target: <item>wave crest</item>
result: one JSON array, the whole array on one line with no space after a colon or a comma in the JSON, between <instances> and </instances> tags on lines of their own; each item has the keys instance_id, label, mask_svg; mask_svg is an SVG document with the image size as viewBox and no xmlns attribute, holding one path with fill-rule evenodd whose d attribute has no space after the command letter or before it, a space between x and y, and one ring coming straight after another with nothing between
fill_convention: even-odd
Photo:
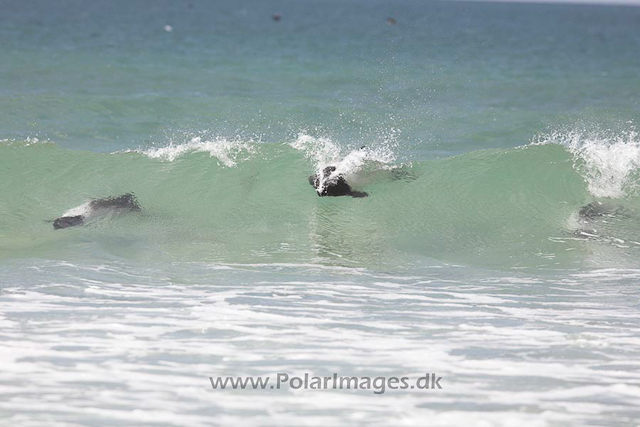
<instances>
[{"instance_id":1,"label":"wave crest","mask_svg":"<svg viewBox=\"0 0 640 427\"><path fill-rule=\"evenodd\" d=\"M393 163L396 159L396 155L390 147L385 145L381 146L363 146L357 149L345 150L340 145L333 142L330 138L322 137L314 137L301 132L290 146L297 150L304 152L305 156L313 161L318 172L322 171L325 167L331 165L336 166L336 173L347 175L354 174L361 171L371 165L375 165L375 169L384 168L390 168Z\"/></svg>"},{"instance_id":2,"label":"wave crest","mask_svg":"<svg viewBox=\"0 0 640 427\"><path fill-rule=\"evenodd\" d=\"M205 152L214 157L223 165L229 167L235 167L239 161L246 160L255 150L253 141L229 140L222 138L216 138L212 140L204 140L200 137L193 137L190 141L180 144L172 144L162 147L155 147L144 150L135 150L138 152L150 158L171 162L187 154Z\"/></svg>"},{"instance_id":3,"label":"wave crest","mask_svg":"<svg viewBox=\"0 0 640 427\"><path fill-rule=\"evenodd\" d=\"M554 132L540 135L533 141L534 145L556 144L563 146L574 156L574 167L583 177L587 183L589 192L595 197L622 198L637 190L637 181L634 176L640 168L640 142L637 131L633 130L620 134L572 131L566 132Z\"/></svg>"}]
</instances>

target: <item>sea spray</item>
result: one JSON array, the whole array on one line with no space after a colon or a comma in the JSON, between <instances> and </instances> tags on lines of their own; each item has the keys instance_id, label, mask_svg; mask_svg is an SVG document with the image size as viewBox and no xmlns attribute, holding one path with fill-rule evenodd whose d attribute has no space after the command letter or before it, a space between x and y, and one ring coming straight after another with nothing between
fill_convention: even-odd
<instances>
[{"instance_id":1,"label":"sea spray","mask_svg":"<svg viewBox=\"0 0 640 427\"><path fill-rule=\"evenodd\" d=\"M231 140L219 137L209 140L198 136L191 138L188 142L144 149L135 150L145 155L150 158L158 159L171 162L190 153L208 153L211 157L215 157L221 164L228 167L235 167L239 161L245 160L256 151L253 141Z\"/></svg>"},{"instance_id":2,"label":"sea spray","mask_svg":"<svg viewBox=\"0 0 640 427\"><path fill-rule=\"evenodd\" d=\"M555 144L563 146L573 155L575 169L583 176L588 186L589 192L596 197L621 198L634 193L638 188L635 176L640 166L640 141L636 130L632 130L617 134L610 132L584 132L580 131L554 132L538 135L532 143L536 145Z\"/></svg>"},{"instance_id":3,"label":"sea spray","mask_svg":"<svg viewBox=\"0 0 640 427\"><path fill-rule=\"evenodd\" d=\"M306 157L314 163L314 168L320 179L319 188L323 187L326 177L322 172L328 165L336 168L332 175L343 175L347 177L347 181L352 185L364 185L368 183L367 178L358 173L365 171L372 172L376 170L388 170L395 167L396 155L389 144L370 146L365 145L351 150L345 148L326 137L314 137L301 132L294 141L290 143L291 147L304 153Z\"/></svg>"}]
</instances>

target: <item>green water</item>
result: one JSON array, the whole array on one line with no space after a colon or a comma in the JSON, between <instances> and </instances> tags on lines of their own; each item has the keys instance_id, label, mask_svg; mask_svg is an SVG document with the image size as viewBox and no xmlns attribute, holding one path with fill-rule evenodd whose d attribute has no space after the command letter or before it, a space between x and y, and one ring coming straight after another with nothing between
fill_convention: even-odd
<instances>
[{"instance_id":1,"label":"green water","mask_svg":"<svg viewBox=\"0 0 640 427\"><path fill-rule=\"evenodd\" d=\"M370 196L364 199L340 198L318 198L305 177L314 170L313 160L288 144L229 144L227 152L190 152L170 161L154 152L121 152L110 154L68 150L53 144L12 144L0 146L1 159L6 165L0 177L2 194L2 256L9 257L39 256L56 258L118 256L127 258L238 262L335 262L340 265L369 266L402 262L402 257L418 255L437 260L507 268L516 267L580 265L588 242L563 240L571 235L570 216L595 198L589 192L587 179L580 173L580 161L561 145L534 145L512 149L481 150L444 159L426 161L391 167L365 159L357 174ZM133 191L144 211L93 222L75 229L54 230L48 221L91 199ZM616 232L626 240L637 240L631 218ZM617 202L628 207L638 207L636 197L627 197Z\"/></svg>"}]
</instances>

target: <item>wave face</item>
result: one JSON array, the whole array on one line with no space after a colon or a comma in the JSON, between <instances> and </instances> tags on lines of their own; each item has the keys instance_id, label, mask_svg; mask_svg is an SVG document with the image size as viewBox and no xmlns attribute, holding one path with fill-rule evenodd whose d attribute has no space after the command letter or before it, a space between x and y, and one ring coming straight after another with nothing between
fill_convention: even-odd
<instances>
[{"instance_id":1,"label":"wave face","mask_svg":"<svg viewBox=\"0 0 640 427\"><path fill-rule=\"evenodd\" d=\"M4 196L0 204L0 256L62 258L70 254L77 258L92 256L141 259L241 262L324 262L345 265L373 265L404 262L426 257L447 262L498 267L548 267L600 262L624 264L638 253L640 227L635 226L635 212L640 212L636 190L640 148L633 140L617 140L604 144L588 137L551 135L519 148L475 151L454 157L402 164L397 163L392 149L386 146L347 149L328 139L302 134L289 143L270 144L239 141L194 139L179 145L111 154L66 150L52 143L5 142L0 145L0 188ZM54 231L49 221L93 198L120 194L134 192L144 210L139 214L124 215L70 229ZM369 192L369 198L318 198L306 177L329 164L335 164L355 187ZM577 213L582 206L604 197L630 214L606 220L597 217L587 224Z\"/></svg>"}]
</instances>

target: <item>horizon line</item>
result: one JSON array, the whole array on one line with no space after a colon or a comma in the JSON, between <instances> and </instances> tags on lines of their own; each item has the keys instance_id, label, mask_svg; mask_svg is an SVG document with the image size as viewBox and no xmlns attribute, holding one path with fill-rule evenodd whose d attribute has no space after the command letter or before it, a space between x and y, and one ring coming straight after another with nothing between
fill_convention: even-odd
<instances>
[{"instance_id":1,"label":"horizon line","mask_svg":"<svg viewBox=\"0 0 640 427\"><path fill-rule=\"evenodd\" d=\"M584 5L613 6L640 6L640 0L437 0L440 1L451 2L456 1L454 2L499 3L509 3L532 4L561 4Z\"/></svg>"}]
</instances>

